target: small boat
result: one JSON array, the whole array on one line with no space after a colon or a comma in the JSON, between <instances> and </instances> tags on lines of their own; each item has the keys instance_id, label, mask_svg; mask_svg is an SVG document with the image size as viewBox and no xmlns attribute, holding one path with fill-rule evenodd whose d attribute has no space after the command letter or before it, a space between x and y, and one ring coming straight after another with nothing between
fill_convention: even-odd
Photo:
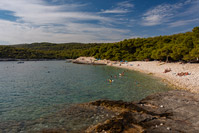
<instances>
[{"instance_id":1,"label":"small boat","mask_svg":"<svg viewBox=\"0 0 199 133\"><path fill-rule=\"evenodd\" d=\"M70 63L74 60L72 59L66 59L66 62L64 63Z\"/></svg>"},{"instance_id":2,"label":"small boat","mask_svg":"<svg viewBox=\"0 0 199 133\"><path fill-rule=\"evenodd\" d=\"M18 61L20 62L17 62L17 64L21 64L25 62L22 61Z\"/></svg>"}]
</instances>

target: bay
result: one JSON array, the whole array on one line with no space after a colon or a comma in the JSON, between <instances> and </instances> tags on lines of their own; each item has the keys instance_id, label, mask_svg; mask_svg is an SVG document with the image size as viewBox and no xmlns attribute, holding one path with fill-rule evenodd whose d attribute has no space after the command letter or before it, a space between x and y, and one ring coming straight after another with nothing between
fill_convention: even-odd
<instances>
[{"instance_id":1,"label":"bay","mask_svg":"<svg viewBox=\"0 0 199 133\"><path fill-rule=\"evenodd\" d=\"M37 119L54 113L65 107L75 104L83 103L100 99L118 100L129 101L136 101L141 99L153 93L167 91L172 89L164 83L158 79L149 75L133 71L106 66L78 65L80 64L65 63L65 61L28 61L19 64L16 62L0 62L0 122L15 121L32 121ZM121 73L124 72L124 76L120 77L118 73ZM108 82L108 79L112 79L115 81L111 83Z\"/></svg>"}]
</instances>

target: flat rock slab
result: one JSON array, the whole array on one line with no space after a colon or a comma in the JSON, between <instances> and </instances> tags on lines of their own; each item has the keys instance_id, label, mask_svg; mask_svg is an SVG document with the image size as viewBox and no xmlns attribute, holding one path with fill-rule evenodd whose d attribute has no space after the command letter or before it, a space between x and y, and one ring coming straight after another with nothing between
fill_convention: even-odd
<instances>
[{"instance_id":1,"label":"flat rock slab","mask_svg":"<svg viewBox=\"0 0 199 133\"><path fill-rule=\"evenodd\" d=\"M142 100L138 102L129 102L115 101L101 100L90 103L91 105L105 107L104 108L112 110L119 113L117 116L103 123L100 123L94 126L87 129L86 132L110 132L114 133L119 132L159 132L184 132L199 133L199 95L194 93L189 92L180 90L174 90L164 93L159 93L149 96Z\"/></svg>"},{"instance_id":2,"label":"flat rock slab","mask_svg":"<svg viewBox=\"0 0 199 133\"><path fill-rule=\"evenodd\" d=\"M138 104L147 105L152 105L156 107L156 109L154 108L146 108L149 110L156 112L161 110L162 109L168 112L168 111L172 113L174 115L169 116L169 118L176 121L180 121L181 123L185 123L191 127L196 130L199 130L199 94L192 93L185 91L179 91L175 90L177 91L170 91L166 93L157 94L149 96L139 102Z\"/></svg>"}]
</instances>

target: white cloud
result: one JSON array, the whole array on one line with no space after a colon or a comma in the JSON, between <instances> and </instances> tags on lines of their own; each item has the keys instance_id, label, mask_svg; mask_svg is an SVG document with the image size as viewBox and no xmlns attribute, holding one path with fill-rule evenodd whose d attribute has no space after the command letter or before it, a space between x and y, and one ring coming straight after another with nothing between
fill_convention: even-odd
<instances>
[{"instance_id":1,"label":"white cloud","mask_svg":"<svg viewBox=\"0 0 199 133\"><path fill-rule=\"evenodd\" d=\"M99 13L103 13L116 14L122 14L126 13L131 12L131 9L135 6L133 4L128 1L123 1L125 2L120 2L115 5L117 6L111 9L103 10Z\"/></svg>"},{"instance_id":2,"label":"white cloud","mask_svg":"<svg viewBox=\"0 0 199 133\"><path fill-rule=\"evenodd\" d=\"M101 13L110 13L115 14L126 13L130 12L128 10L120 9L113 9L111 10L102 10Z\"/></svg>"},{"instance_id":3,"label":"white cloud","mask_svg":"<svg viewBox=\"0 0 199 133\"><path fill-rule=\"evenodd\" d=\"M180 15L184 15L186 14L184 13L189 11L184 9L184 10L180 12L179 10L182 10L186 4L187 5L193 4L194 0L185 0L187 1L177 3L175 4L162 4L155 7L149 10L145 13L144 13L142 18L142 22L141 24L145 26L151 26L163 24L169 22L171 22L173 18L180 17Z\"/></svg>"},{"instance_id":4,"label":"white cloud","mask_svg":"<svg viewBox=\"0 0 199 133\"><path fill-rule=\"evenodd\" d=\"M190 5L188 9L183 11L184 12L180 12L179 15L182 16L182 17L191 15L192 16L199 17L198 11L199 7L199 0L188 0L184 3L187 4L189 4Z\"/></svg>"},{"instance_id":5,"label":"white cloud","mask_svg":"<svg viewBox=\"0 0 199 133\"><path fill-rule=\"evenodd\" d=\"M133 8L134 6L134 4L133 4L128 1L125 1L117 3L118 6L128 8Z\"/></svg>"},{"instance_id":6,"label":"white cloud","mask_svg":"<svg viewBox=\"0 0 199 133\"><path fill-rule=\"evenodd\" d=\"M0 32L0 39L1 44L13 44L27 43L38 42L52 42L56 43L73 42L108 42L119 41L126 37L124 34L130 31L126 30L123 30L112 28L103 27L95 25L88 24L72 23L68 23L65 25L63 25L55 27L50 25L46 26L34 27L33 28L31 24L26 24L22 23L12 22L5 20L0 20L0 29L4 32Z\"/></svg>"},{"instance_id":7,"label":"white cloud","mask_svg":"<svg viewBox=\"0 0 199 133\"><path fill-rule=\"evenodd\" d=\"M199 18L195 18L197 19L185 20L181 20L170 23L169 24L170 27L177 27L187 25L191 23L199 23Z\"/></svg>"},{"instance_id":8,"label":"white cloud","mask_svg":"<svg viewBox=\"0 0 199 133\"><path fill-rule=\"evenodd\" d=\"M131 31L127 30L122 30L118 28L111 28L111 24L116 20L113 18L101 16L101 15L97 13L87 12L81 12L81 8L85 8L86 4L74 4L54 5L50 5L42 0L0 0L0 10L5 10L12 11L14 16L17 17L17 21L13 22L6 20L0 20L0 44L6 43L13 44L25 43L40 42L54 42L58 43L69 42L102 42L110 41L110 42L122 40L122 39L128 37L124 34ZM98 23L90 23L87 21L94 21L98 21Z\"/></svg>"},{"instance_id":9,"label":"white cloud","mask_svg":"<svg viewBox=\"0 0 199 133\"><path fill-rule=\"evenodd\" d=\"M142 21L143 19L142 24L142 25L147 26L152 26L161 24L168 21L171 17L173 17L175 10L181 7L181 4L169 5L171 4L162 4L164 5L159 5L152 9L147 11L143 16Z\"/></svg>"},{"instance_id":10,"label":"white cloud","mask_svg":"<svg viewBox=\"0 0 199 133\"><path fill-rule=\"evenodd\" d=\"M26 22L40 25L41 24L63 23L70 20L93 20L104 21L108 21L111 19L94 14L85 12L81 12L75 11L80 7L86 5L84 4L70 4L60 5L52 6L54 5L49 5L41 0L28 0L30 1L24 0L11 0L7 1L3 0L1 1L0 2L0 9L2 10L6 10L13 11L15 16L21 18L17 21L24 22Z\"/></svg>"}]
</instances>

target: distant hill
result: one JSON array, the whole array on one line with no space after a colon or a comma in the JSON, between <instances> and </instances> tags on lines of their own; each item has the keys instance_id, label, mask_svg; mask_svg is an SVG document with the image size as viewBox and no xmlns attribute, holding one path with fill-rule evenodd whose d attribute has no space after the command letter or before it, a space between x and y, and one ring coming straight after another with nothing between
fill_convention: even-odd
<instances>
[{"instance_id":1,"label":"distant hill","mask_svg":"<svg viewBox=\"0 0 199 133\"><path fill-rule=\"evenodd\" d=\"M73 49L85 49L89 48L94 47L97 45L100 45L95 43L90 44L78 43L65 43L59 44L53 43L43 42L41 43L36 43L28 44L24 44L12 45L13 47L20 48L25 48L35 50L48 50L59 51Z\"/></svg>"},{"instance_id":2,"label":"distant hill","mask_svg":"<svg viewBox=\"0 0 199 133\"><path fill-rule=\"evenodd\" d=\"M8 46L0 46L0 58L7 58L26 59L71 59L76 58L83 55L84 50L87 50L94 47L99 46L101 45L96 43L91 44L75 43L69 43L59 44L44 42L41 43L23 44L14 45Z\"/></svg>"}]
</instances>

